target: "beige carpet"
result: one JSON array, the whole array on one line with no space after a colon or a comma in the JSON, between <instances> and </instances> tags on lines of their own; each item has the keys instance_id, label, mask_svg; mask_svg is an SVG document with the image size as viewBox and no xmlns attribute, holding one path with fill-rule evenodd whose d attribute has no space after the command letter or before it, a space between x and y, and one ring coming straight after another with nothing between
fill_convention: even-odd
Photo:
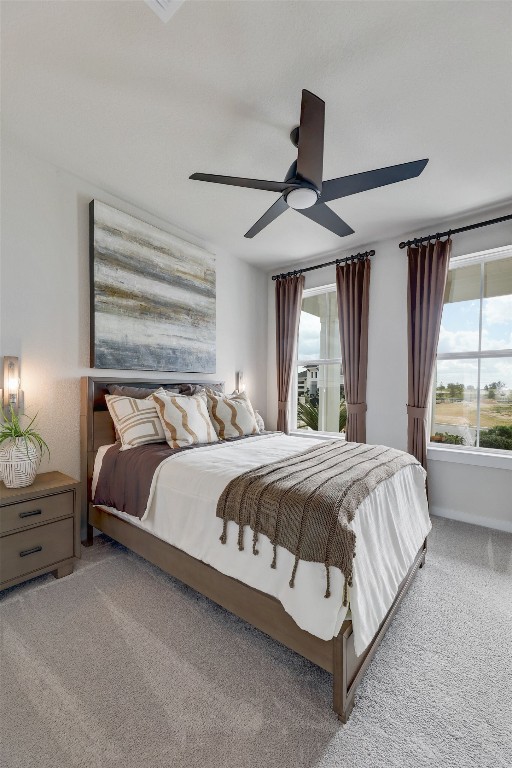
<instances>
[{"instance_id":1,"label":"beige carpet","mask_svg":"<svg viewBox=\"0 0 512 768\"><path fill-rule=\"evenodd\" d=\"M75 574L56 582L50 575L10 590L2 595L1 768L271 768L499 768L511 765L512 641L512 536L437 518L431 538L427 566L418 575L365 678L349 724L343 728L331 711L331 677L104 537L85 554Z\"/></svg>"}]
</instances>

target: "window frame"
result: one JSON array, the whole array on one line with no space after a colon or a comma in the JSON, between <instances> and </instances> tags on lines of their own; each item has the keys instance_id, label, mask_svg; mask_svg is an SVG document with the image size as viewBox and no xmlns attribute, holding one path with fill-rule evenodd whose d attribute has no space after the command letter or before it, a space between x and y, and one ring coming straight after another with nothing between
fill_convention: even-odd
<instances>
[{"instance_id":1,"label":"window frame","mask_svg":"<svg viewBox=\"0 0 512 768\"><path fill-rule=\"evenodd\" d=\"M478 396L477 403L477 443L480 437L481 361L490 358L512 358L512 349L482 350L483 292L484 269L483 264L512 257L512 244L450 258L449 271L480 264L479 331L479 350L436 354L435 365L437 361L448 360L473 360L478 362L477 387ZM429 440L427 444L428 458L435 460L448 459L457 463L461 462L483 466L493 466L499 468L512 468L512 451L508 450L475 446L471 446L435 443ZM429 438L432 431L435 412L435 374L432 380L431 389L429 419Z\"/></svg>"},{"instance_id":2,"label":"window frame","mask_svg":"<svg viewBox=\"0 0 512 768\"><path fill-rule=\"evenodd\" d=\"M343 433L335 432L306 430L298 428L297 423L298 378L298 366L315 365L338 364L342 365L342 358L323 358L303 360L298 357L298 335L297 337L297 350L292 385L293 394L291 401L289 414L291 429L289 434L298 435L304 437L317 437L323 439L327 438L336 439L344 439ZM302 299L317 295L321 295L327 293L337 292L336 283L329 283L329 284L308 289L304 289Z\"/></svg>"}]
</instances>

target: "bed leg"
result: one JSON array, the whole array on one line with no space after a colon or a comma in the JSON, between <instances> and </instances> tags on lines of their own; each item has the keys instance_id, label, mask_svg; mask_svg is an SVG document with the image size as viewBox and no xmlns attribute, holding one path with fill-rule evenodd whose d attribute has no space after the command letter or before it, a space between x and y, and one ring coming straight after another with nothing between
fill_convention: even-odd
<instances>
[{"instance_id":1,"label":"bed leg","mask_svg":"<svg viewBox=\"0 0 512 768\"><path fill-rule=\"evenodd\" d=\"M354 704L353 697L349 700L347 696L346 652L346 633L343 626L337 637L333 638L333 708L339 719L342 723L346 724Z\"/></svg>"},{"instance_id":2,"label":"bed leg","mask_svg":"<svg viewBox=\"0 0 512 768\"><path fill-rule=\"evenodd\" d=\"M93 545L93 526L89 524L87 524L86 533L86 538L82 541L82 545L85 547L89 547Z\"/></svg>"},{"instance_id":3,"label":"bed leg","mask_svg":"<svg viewBox=\"0 0 512 768\"><path fill-rule=\"evenodd\" d=\"M426 561L427 545L427 537L424 541L422 556L419 566L420 570L424 566Z\"/></svg>"}]
</instances>

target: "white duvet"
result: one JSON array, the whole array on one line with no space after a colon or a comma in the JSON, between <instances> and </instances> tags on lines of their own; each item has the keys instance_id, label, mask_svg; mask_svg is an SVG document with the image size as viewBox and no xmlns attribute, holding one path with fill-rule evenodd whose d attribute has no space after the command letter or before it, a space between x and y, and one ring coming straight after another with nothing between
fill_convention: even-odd
<instances>
[{"instance_id":1,"label":"white duvet","mask_svg":"<svg viewBox=\"0 0 512 768\"><path fill-rule=\"evenodd\" d=\"M325 565L299 561L294 588L288 586L295 556L278 546L276 569L271 569L272 546L266 537L260 535L257 556L252 555L252 531L246 527L244 534L244 551L237 548L238 526L231 521L228 525L228 538L225 546L219 541L223 521L216 517L216 507L219 496L230 480L245 471L301 452L318 443L318 438L293 437L279 433L258 435L232 444L217 443L177 454L162 463L156 473L147 510L142 520L113 509L108 510L146 530L225 574L277 598L287 612L301 628L322 639L328 640L337 635L348 610L342 604L344 578L338 568L331 567L331 598L325 598ZM369 644L390 607L401 583L431 527L425 490L425 471L413 464L404 468L391 478L381 483L360 506L351 525L357 537L357 556L354 560L353 586L349 591L356 654L360 655ZM93 488L96 482L103 457L109 445L98 450L94 473Z\"/></svg>"}]
</instances>

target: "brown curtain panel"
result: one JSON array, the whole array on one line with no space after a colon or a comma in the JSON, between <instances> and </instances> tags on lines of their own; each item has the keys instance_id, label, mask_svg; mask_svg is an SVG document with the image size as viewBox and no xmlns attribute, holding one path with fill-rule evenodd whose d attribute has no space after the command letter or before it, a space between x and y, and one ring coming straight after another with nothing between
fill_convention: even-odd
<instances>
[{"instance_id":1,"label":"brown curtain panel","mask_svg":"<svg viewBox=\"0 0 512 768\"><path fill-rule=\"evenodd\" d=\"M277 278L275 292L276 302L276 352L277 370L278 412L277 429L289 433L289 422L288 415L291 386L294 368L296 364L296 356L298 332L305 278L302 275L283 278Z\"/></svg>"},{"instance_id":2,"label":"brown curtain panel","mask_svg":"<svg viewBox=\"0 0 512 768\"><path fill-rule=\"evenodd\" d=\"M436 357L443 305L443 301L452 243L448 240L408 247L408 448L408 452L414 455L426 469L427 462L426 444L427 440L427 409L431 383Z\"/></svg>"},{"instance_id":3,"label":"brown curtain panel","mask_svg":"<svg viewBox=\"0 0 512 768\"><path fill-rule=\"evenodd\" d=\"M347 441L366 442L366 395L368 352L368 334L369 292L371 263L369 259L336 265L336 279L339 322L347 415L346 437Z\"/></svg>"}]
</instances>

